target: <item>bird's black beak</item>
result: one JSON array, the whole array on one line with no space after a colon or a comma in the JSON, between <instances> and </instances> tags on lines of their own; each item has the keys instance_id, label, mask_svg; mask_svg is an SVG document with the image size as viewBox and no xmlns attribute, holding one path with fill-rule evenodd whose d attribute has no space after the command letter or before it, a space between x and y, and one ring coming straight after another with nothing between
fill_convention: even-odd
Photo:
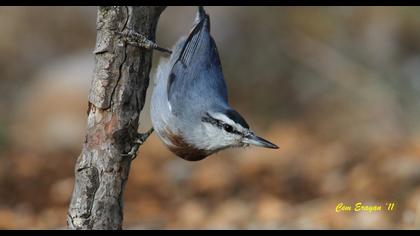
<instances>
[{"instance_id":1,"label":"bird's black beak","mask_svg":"<svg viewBox=\"0 0 420 236\"><path fill-rule=\"evenodd\" d=\"M249 144L252 145L267 148L276 149L280 148L278 146L270 142L269 141L255 135L256 134L251 133L247 135L246 135L243 141L243 143Z\"/></svg>"}]
</instances>

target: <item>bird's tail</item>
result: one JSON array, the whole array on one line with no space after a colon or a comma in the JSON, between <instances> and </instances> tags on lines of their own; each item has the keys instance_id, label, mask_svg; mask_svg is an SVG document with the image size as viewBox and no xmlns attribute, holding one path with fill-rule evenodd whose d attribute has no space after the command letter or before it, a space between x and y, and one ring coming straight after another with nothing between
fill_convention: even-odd
<instances>
[{"instance_id":1,"label":"bird's tail","mask_svg":"<svg viewBox=\"0 0 420 236\"><path fill-rule=\"evenodd\" d=\"M206 14L206 13L203 6L198 6L198 12L197 10L196 20L200 20L205 18Z\"/></svg>"},{"instance_id":2,"label":"bird's tail","mask_svg":"<svg viewBox=\"0 0 420 236\"><path fill-rule=\"evenodd\" d=\"M198 6L198 10L195 18L194 25L195 26L197 26L200 22L205 21L206 21L206 24L205 24L208 29L209 32L210 30L210 20L208 15L205 11L203 6ZM194 26L193 28L195 28Z\"/></svg>"},{"instance_id":3,"label":"bird's tail","mask_svg":"<svg viewBox=\"0 0 420 236\"><path fill-rule=\"evenodd\" d=\"M189 34L186 40L178 59L185 65L189 64L199 45L203 45L204 42L208 42L210 39L210 20L209 15L205 12L203 7L199 7L198 10L195 21L195 24ZM207 43L210 44L212 43Z\"/></svg>"}]
</instances>

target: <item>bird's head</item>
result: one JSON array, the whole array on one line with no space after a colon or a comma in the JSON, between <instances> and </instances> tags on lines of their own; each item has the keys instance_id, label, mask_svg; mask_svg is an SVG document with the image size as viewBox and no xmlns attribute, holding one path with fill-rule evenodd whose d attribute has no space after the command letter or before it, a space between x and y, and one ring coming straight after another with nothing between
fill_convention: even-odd
<instances>
[{"instance_id":1,"label":"bird's head","mask_svg":"<svg viewBox=\"0 0 420 236\"><path fill-rule=\"evenodd\" d=\"M251 145L267 148L277 149L278 146L256 135L250 130L249 126L243 117L236 111L230 108L219 111L209 111L204 114L201 119L202 125L204 127L206 136L206 149L216 151L231 147L245 147Z\"/></svg>"}]
</instances>

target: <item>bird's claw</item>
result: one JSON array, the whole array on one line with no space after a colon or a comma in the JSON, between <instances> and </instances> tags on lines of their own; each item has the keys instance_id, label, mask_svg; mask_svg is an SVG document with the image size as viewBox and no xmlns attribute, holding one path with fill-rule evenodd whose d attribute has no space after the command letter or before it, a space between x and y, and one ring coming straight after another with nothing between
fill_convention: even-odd
<instances>
[{"instance_id":1,"label":"bird's claw","mask_svg":"<svg viewBox=\"0 0 420 236\"><path fill-rule=\"evenodd\" d=\"M173 52L169 50L159 46L154 42L150 40L145 36L133 30L129 29L125 29L121 32L116 32L117 34L121 36L124 41L131 45L143 48L150 49L154 49L163 52L171 54Z\"/></svg>"},{"instance_id":2,"label":"bird's claw","mask_svg":"<svg viewBox=\"0 0 420 236\"><path fill-rule=\"evenodd\" d=\"M153 132L155 130L152 128L145 133L137 133L137 135L135 139L133 141L133 145L129 152L127 153L122 153L122 156L125 157L130 157L132 161L133 160L137 157L137 152L139 148Z\"/></svg>"}]
</instances>

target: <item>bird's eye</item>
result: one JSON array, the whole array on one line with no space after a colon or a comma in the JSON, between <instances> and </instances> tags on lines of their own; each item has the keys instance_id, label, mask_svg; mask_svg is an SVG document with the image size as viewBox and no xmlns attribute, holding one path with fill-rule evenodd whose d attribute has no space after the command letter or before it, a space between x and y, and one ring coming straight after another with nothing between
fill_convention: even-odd
<instances>
[{"instance_id":1,"label":"bird's eye","mask_svg":"<svg viewBox=\"0 0 420 236\"><path fill-rule=\"evenodd\" d=\"M226 132L231 132L229 133L233 132L233 127L227 124L225 124L224 123L223 128Z\"/></svg>"}]
</instances>

